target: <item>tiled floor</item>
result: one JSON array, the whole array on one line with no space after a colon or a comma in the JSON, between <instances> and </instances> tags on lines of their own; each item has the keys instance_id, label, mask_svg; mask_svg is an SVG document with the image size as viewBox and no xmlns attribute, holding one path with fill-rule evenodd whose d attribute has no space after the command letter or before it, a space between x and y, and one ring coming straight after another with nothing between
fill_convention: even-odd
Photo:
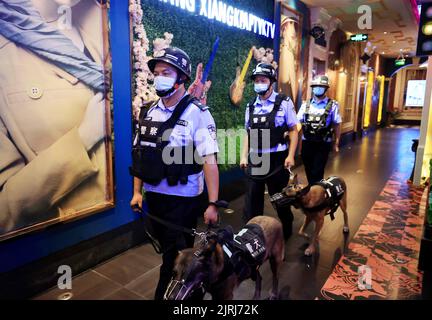
<instances>
[{"instance_id":1,"label":"tiled floor","mask_svg":"<svg viewBox=\"0 0 432 320\"><path fill-rule=\"evenodd\" d=\"M285 300L292 299L314 299L320 295L322 288L340 259L348 249L348 245L394 172L400 172L402 179L407 179L411 172L415 156L411 151L412 139L418 138L419 132L417 128L391 128L375 132L343 148L340 153L331 155L326 171L326 175L341 175L348 184L348 208L351 232L348 237L344 237L342 230L343 220L341 214L336 214L336 219L332 222L327 218L320 238L319 254L311 258L305 258L302 253L307 244L305 239L295 235L286 242L286 260L281 268L280 281L280 298ZM74 278L72 291L73 295L72 299L152 299L158 277L160 257L155 254L151 246L147 244L130 250L85 273ZM245 198L241 197L230 202L230 208L234 209L234 214L222 214L222 225L231 224L236 231L242 227L241 214ZM235 292L234 299L251 299L253 294L254 283L247 279ZM264 264L261 270L263 278L262 298L267 298L271 285L271 272L268 264ZM36 299L56 299L63 291L55 288L36 297ZM302 222L303 214L295 210L294 232L298 230ZM270 202L266 199L265 210L266 214L275 216ZM303 167L298 167L297 171L301 180L305 181Z\"/></svg>"},{"instance_id":2,"label":"tiled floor","mask_svg":"<svg viewBox=\"0 0 432 320\"><path fill-rule=\"evenodd\" d=\"M153 290L157 283L161 258L155 254L152 247L148 245L144 245L132 249L78 276L73 278L71 294L73 294L72 299L83 300L93 299L102 300L135 300L152 299L154 294ZM36 297L37 300L45 300L60 299L66 291L55 288Z\"/></svg>"},{"instance_id":3,"label":"tiled floor","mask_svg":"<svg viewBox=\"0 0 432 320\"><path fill-rule=\"evenodd\" d=\"M421 299L422 273L417 270L420 247L420 241L423 233L424 211L419 210L422 195L426 193L423 188L415 188L407 184L403 175L394 174L387 184L372 208L349 246L347 251L336 266L321 291L321 296L326 299ZM363 265L370 267L370 282L371 288L361 290L358 285L359 275L359 268Z\"/></svg>"}]
</instances>

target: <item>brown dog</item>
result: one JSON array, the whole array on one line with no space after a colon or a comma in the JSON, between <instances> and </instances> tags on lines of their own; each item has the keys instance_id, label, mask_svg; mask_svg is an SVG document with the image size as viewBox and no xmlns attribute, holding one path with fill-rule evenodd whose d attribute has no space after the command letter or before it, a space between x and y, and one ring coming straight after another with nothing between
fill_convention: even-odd
<instances>
[{"instance_id":1,"label":"brown dog","mask_svg":"<svg viewBox=\"0 0 432 320\"><path fill-rule=\"evenodd\" d=\"M259 233L263 238L259 245L258 240L254 238L246 244L246 247L255 246L256 251L260 256L260 260L251 266L247 261L253 256L246 257L244 252L229 244L220 233L207 234L206 239L203 244L191 249L182 250L176 259L173 278L165 294L165 300L183 300L203 297L203 292L209 292L214 300L233 300L233 290L244 280L250 278L254 279L256 283L254 299L259 299L261 294L261 277L258 270L262 263L269 259L273 276L273 284L270 299L276 299L278 295L278 274L284 255L284 243L282 226L279 220L266 216L258 216L250 220L242 231L232 237L233 243L238 240L241 235L247 234L245 230L259 230Z\"/></svg>"},{"instance_id":2,"label":"brown dog","mask_svg":"<svg viewBox=\"0 0 432 320\"><path fill-rule=\"evenodd\" d=\"M282 191L289 197L296 198L292 204L297 208L301 208L303 212L306 216L303 224L299 231L299 235L310 238L310 243L304 253L306 256L310 256L316 252L316 248L319 240L319 235L324 223L324 216L331 214L333 220L333 214L338 207L342 209L344 216L344 222L343 233L349 233L347 206L347 189L345 181L339 177L331 177L311 186L306 186L299 184L290 185ZM315 222L315 229L311 238L306 234L305 230L312 220Z\"/></svg>"}]
</instances>

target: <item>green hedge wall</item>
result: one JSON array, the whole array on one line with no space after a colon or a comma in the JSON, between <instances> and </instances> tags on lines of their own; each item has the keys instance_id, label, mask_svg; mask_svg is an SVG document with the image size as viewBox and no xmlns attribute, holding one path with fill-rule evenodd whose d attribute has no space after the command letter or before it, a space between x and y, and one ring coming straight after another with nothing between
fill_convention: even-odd
<instances>
[{"instance_id":1,"label":"green hedge wall","mask_svg":"<svg viewBox=\"0 0 432 320\"><path fill-rule=\"evenodd\" d=\"M199 16L198 12L193 14L158 0L141 0L144 13L143 19L148 38L151 42L157 37L163 38L164 32L172 33L174 37L172 44L186 51L191 57L194 69L199 62L207 63L216 36L220 37L219 48L208 80L212 80L212 86L208 94L207 103L210 107L218 128L235 128L244 125L244 112L246 103L254 97L251 82L247 82L243 102L240 108L231 105L229 98L229 87L236 75L236 66L242 67L252 46L268 48L273 48L273 40L248 31L242 30ZM246 11L253 12L256 16L273 22L273 0L262 0L258 1L250 0L226 0L225 3ZM249 68L247 78L257 62L253 59Z\"/></svg>"}]
</instances>

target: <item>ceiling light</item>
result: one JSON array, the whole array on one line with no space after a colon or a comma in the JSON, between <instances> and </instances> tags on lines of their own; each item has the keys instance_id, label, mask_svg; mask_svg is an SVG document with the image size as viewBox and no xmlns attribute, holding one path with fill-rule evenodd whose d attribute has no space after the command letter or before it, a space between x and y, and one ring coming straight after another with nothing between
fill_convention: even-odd
<instances>
[{"instance_id":1,"label":"ceiling light","mask_svg":"<svg viewBox=\"0 0 432 320\"><path fill-rule=\"evenodd\" d=\"M429 23L424 24L422 28L422 32L426 35L428 36L432 35L432 22L427 22Z\"/></svg>"},{"instance_id":2,"label":"ceiling light","mask_svg":"<svg viewBox=\"0 0 432 320\"><path fill-rule=\"evenodd\" d=\"M385 30L384 34L388 34L387 30L386 32Z\"/></svg>"},{"instance_id":3,"label":"ceiling light","mask_svg":"<svg viewBox=\"0 0 432 320\"><path fill-rule=\"evenodd\" d=\"M428 41L424 42L422 46L422 50L427 51L431 51L432 49L432 41Z\"/></svg>"}]
</instances>

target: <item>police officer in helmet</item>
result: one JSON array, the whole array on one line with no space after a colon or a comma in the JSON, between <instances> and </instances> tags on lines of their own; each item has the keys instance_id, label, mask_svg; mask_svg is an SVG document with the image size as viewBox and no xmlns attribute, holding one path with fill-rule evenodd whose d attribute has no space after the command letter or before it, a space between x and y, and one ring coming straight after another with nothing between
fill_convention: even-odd
<instances>
[{"instance_id":1,"label":"police officer in helmet","mask_svg":"<svg viewBox=\"0 0 432 320\"><path fill-rule=\"evenodd\" d=\"M313 96L310 101L303 103L297 115L298 120L300 121L303 135L301 154L309 184L313 184L324 179L324 172L328 157L332 147L335 152L339 152L339 145L341 130L340 130L342 120L339 111L339 105L337 101L329 98L326 94L330 86L328 76L321 75L313 79L311 84Z\"/></svg>"},{"instance_id":2,"label":"police officer in helmet","mask_svg":"<svg viewBox=\"0 0 432 320\"><path fill-rule=\"evenodd\" d=\"M287 185L289 178L288 169L294 165L294 158L298 140L297 120L293 103L291 99L274 91L273 85L276 81L276 71L272 65L260 62L253 71L251 78L254 83L254 90L258 95L252 102L247 105L245 116L245 126L248 133L245 137L240 166L245 170L247 177L247 191L245 203L244 217L246 221L257 215L262 215L264 210L264 194L266 185L270 196L280 191ZM291 236L293 216L290 207L278 210L278 215L282 223L285 240Z\"/></svg>"},{"instance_id":3,"label":"police officer in helmet","mask_svg":"<svg viewBox=\"0 0 432 320\"><path fill-rule=\"evenodd\" d=\"M218 169L215 156L218 151L215 122L207 107L186 93L185 84L191 78L191 61L187 54L178 48L171 47L164 50L163 54L150 60L147 65L154 75L154 85L160 99L150 106L141 108L133 145L133 163L129 171L134 177L134 192L130 205L142 207L142 190L144 186L149 213L172 224L188 228L195 228L198 216L204 212L199 200L204 186L204 178L207 186L209 201L204 213L205 224L216 223L218 218L217 206L219 183ZM156 237L161 245L163 254L159 280L154 299L163 299L166 288L171 279L174 262L179 251L193 245L194 240L192 236L152 221Z\"/></svg>"}]
</instances>

